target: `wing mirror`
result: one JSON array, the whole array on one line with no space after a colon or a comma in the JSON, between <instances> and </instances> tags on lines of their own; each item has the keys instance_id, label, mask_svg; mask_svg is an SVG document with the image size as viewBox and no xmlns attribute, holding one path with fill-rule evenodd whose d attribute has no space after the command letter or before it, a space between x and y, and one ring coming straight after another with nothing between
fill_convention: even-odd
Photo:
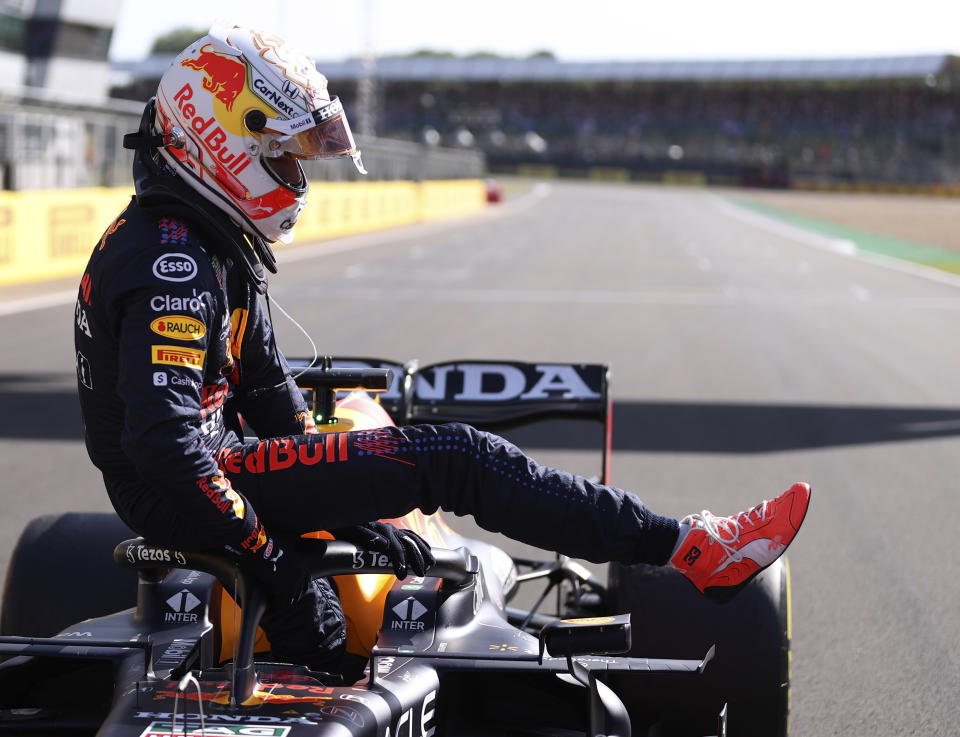
<instances>
[{"instance_id":1,"label":"wing mirror","mask_svg":"<svg viewBox=\"0 0 960 737\"><path fill-rule=\"evenodd\" d=\"M620 654L628 652L631 646L630 614L622 615L560 620L548 623L541 629L539 653L541 663L545 652L556 657L568 657L580 655L603 655Z\"/></svg>"}]
</instances>

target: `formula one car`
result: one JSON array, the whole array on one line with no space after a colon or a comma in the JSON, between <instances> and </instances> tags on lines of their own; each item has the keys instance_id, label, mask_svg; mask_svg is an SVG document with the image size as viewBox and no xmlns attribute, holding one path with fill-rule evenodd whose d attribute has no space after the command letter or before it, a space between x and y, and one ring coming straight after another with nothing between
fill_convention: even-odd
<instances>
[{"instance_id":1,"label":"formula one car","mask_svg":"<svg viewBox=\"0 0 960 737\"><path fill-rule=\"evenodd\" d=\"M564 557L542 560L512 558L496 546L456 534L441 517L416 511L393 523L415 530L433 544L437 561L424 578L395 579L384 557L319 533L300 542L315 575L335 576L348 622L348 651L366 662L358 681L273 661L258 623L264 607L262 590L222 553L169 550L137 537L112 515L74 513L36 519L25 529L10 560L0 621L0 736L54 734L149 737L245 735L249 737L468 737L475 735L706 735L784 735L787 729L789 634L788 572L783 561L762 573L729 604L712 605L674 571L644 566L612 566L607 587L581 565ZM342 359L304 370L298 381L312 401L321 430L377 427L389 423L458 420L500 430L553 416L598 422L602 442L601 479L607 476L611 426L607 367L600 365L462 361L423 367L366 359ZM540 582L545 587L534 605L512 608L519 589Z\"/></svg>"}]
</instances>

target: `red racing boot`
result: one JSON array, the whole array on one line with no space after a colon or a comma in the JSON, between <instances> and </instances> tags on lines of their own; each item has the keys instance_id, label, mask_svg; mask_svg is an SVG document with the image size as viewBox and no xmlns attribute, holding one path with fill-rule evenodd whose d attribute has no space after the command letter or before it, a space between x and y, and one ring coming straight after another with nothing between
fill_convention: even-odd
<instances>
[{"instance_id":1,"label":"red racing boot","mask_svg":"<svg viewBox=\"0 0 960 737\"><path fill-rule=\"evenodd\" d=\"M799 482L774 500L764 502L753 508L730 517L718 517L707 511L685 517L681 522L681 530L686 525L689 529L679 542L668 564L680 571L707 597L718 602L727 601L765 568L782 555L798 531L807 511L811 493L809 484Z\"/></svg>"}]
</instances>

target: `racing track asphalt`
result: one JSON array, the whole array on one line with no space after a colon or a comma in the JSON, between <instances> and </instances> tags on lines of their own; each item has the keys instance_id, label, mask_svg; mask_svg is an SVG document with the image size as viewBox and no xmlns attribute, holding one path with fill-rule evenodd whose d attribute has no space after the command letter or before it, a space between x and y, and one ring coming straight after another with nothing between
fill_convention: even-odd
<instances>
[{"instance_id":1,"label":"racing track asphalt","mask_svg":"<svg viewBox=\"0 0 960 737\"><path fill-rule=\"evenodd\" d=\"M814 485L813 507L790 555L793 583L793 735L955 735L957 686L960 682L960 593L953 577L960 569L960 551L951 541L956 526L960 420L960 353L954 339L960 308L960 282L853 256L825 237L791 229L731 205L721 193L693 189L557 183L455 223L412 227L287 251L271 290L277 301L300 321L325 353L422 360L481 358L607 362L612 364L615 425L613 480L639 493L655 510L678 516L707 507L723 514L743 509L803 478ZM61 284L0 293L0 504L0 562L4 567L19 530L31 516L66 509L107 510L104 494L81 444L71 356L73 303L27 310L11 301L63 289ZM519 435L537 458L587 473L597 471L588 436L551 425L544 433ZM309 343L275 310L282 345L289 355L310 355ZM454 520L465 533L473 529L467 520Z\"/></svg>"}]
</instances>

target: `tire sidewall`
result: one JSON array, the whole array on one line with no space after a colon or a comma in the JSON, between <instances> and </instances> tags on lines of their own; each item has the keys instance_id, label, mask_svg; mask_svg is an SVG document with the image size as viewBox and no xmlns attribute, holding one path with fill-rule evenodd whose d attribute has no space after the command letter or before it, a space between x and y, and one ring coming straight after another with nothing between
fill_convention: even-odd
<instances>
[{"instance_id":1,"label":"tire sidewall","mask_svg":"<svg viewBox=\"0 0 960 737\"><path fill-rule=\"evenodd\" d=\"M135 535L116 515L103 513L73 513L37 517L25 526L12 553L6 575L0 619L0 635L50 637L88 618L102 616L136 606L137 572L119 567L113 562L113 549L118 543Z\"/></svg>"},{"instance_id":2,"label":"tire sidewall","mask_svg":"<svg viewBox=\"0 0 960 737\"><path fill-rule=\"evenodd\" d=\"M632 613L633 644L630 655L637 657L700 659L716 644L716 654L702 675L689 675L684 679L666 679L670 684L639 690L636 681L623 681L621 692L626 694L625 702L641 721L664 720L664 734L714 733L718 711L728 705L728 733L733 737L756 735L783 737L788 729L790 652L789 571L785 558L780 558L726 604L715 604L699 593L674 569L651 566L611 566L610 589L613 611Z\"/></svg>"}]
</instances>

